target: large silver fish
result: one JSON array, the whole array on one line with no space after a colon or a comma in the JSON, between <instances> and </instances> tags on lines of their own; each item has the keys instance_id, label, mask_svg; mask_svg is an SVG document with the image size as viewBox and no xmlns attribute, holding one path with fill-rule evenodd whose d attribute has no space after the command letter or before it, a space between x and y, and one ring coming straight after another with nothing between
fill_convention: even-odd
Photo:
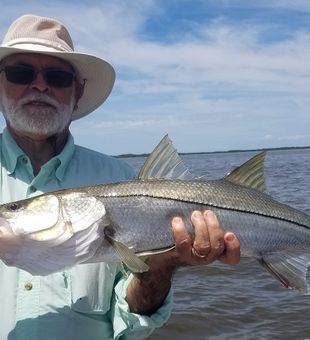
<instances>
[{"instance_id":1,"label":"large silver fish","mask_svg":"<svg viewBox=\"0 0 310 340\"><path fill-rule=\"evenodd\" d=\"M274 200L265 193L263 173L264 153L260 153L222 179L213 181L192 178L169 140L167 135L150 155L136 180L59 191L0 206L0 258L6 263L26 270L35 275L45 275L81 263L123 261L132 272L142 272L148 270L148 266L142 261L141 256L150 255L168 250L174 247L174 240L170 222L173 216L180 215L184 217L189 231L193 232L189 217L192 210L212 209L218 217L224 230L233 231L239 237L242 255L254 257L276 277L284 286L297 289L306 294L310 294L310 217L306 214Z\"/></svg>"}]
</instances>

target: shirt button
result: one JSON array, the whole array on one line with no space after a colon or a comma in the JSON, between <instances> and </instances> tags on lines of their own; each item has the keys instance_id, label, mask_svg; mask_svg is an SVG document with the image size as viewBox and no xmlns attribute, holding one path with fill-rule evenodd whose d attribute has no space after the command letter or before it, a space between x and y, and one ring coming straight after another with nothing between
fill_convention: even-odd
<instances>
[{"instance_id":1,"label":"shirt button","mask_svg":"<svg viewBox=\"0 0 310 340\"><path fill-rule=\"evenodd\" d=\"M37 190L34 186L30 186L29 189L31 193L33 193Z\"/></svg>"},{"instance_id":2,"label":"shirt button","mask_svg":"<svg viewBox=\"0 0 310 340\"><path fill-rule=\"evenodd\" d=\"M26 284L25 282L24 288L28 291L32 290L33 286L31 282L27 282Z\"/></svg>"},{"instance_id":3,"label":"shirt button","mask_svg":"<svg viewBox=\"0 0 310 340\"><path fill-rule=\"evenodd\" d=\"M26 164L28 163L28 161L26 157L23 157L22 160L23 163Z\"/></svg>"}]
</instances>

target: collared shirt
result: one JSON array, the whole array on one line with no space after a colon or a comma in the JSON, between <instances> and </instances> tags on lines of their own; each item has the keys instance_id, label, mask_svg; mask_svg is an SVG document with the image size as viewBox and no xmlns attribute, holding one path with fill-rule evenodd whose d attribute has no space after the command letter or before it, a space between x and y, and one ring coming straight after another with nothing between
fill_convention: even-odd
<instances>
[{"instance_id":1,"label":"collared shirt","mask_svg":"<svg viewBox=\"0 0 310 340\"><path fill-rule=\"evenodd\" d=\"M161 327L170 316L172 301L171 292L160 309L149 317L131 313L125 299L127 287L132 278L132 274L126 275L119 264L106 263L77 265L72 269L43 277L31 275L25 271L13 267L9 267L0 260L0 340L51 340L72 339L76 340L137 339L145 338L157 327ZM30 160L15 142L6 128L0 138L1 162L0 175L1 203L5 203L34 196L42 193L60 189L129 179L134 176L133 170L125 163L119 160L97 152L75 145L71 134L61 153L50 160L42 167L38 175L34 176Z\"/></svg>"}]
</instances>

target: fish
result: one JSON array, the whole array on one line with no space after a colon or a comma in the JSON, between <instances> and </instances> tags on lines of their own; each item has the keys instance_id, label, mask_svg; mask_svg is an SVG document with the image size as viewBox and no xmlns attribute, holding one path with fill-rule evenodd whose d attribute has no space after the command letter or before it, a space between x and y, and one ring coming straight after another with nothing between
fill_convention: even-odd
<instances>
[{"instance_id":1,"label":"fish","mask_svg":"<svg viewBox=\"0 0 310 340\"><path fill-rule=\"evenodd\" d=\"M217 216L224 231L233 231L240 241L241 255L253 258L266 269L285 287L299 290L303 294L310 295L310 215L275 200L267 193L264 175L264 163L266 152L262 151L243 164L235 168L223 178L212 180L193 176L166 135L149 156L135 179L57 191L18 201L0 205L0 258L5 264L23 269L34 275L47 275L80 264L102 262L121 262L130 271L135 274L143 273L149 269L145 258L175 248L175 242L170 220L175 216L182 216L190 234L195 235L189 216L193 210L212 210Z\"/></svg>"}]
</instances>

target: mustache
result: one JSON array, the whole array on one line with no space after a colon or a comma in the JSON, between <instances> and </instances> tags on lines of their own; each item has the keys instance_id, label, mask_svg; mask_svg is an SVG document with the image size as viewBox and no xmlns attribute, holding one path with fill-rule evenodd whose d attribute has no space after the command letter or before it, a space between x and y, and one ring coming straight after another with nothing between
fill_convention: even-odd
<instances>
[{"instance_id":1,"label":"mustache","mask_svg":"<svg viewBox=\"0 0 310 340\"><path fill-rule=\"evenodd\" d=\"M28 103L36 101L38 102L42 102L54 107L57 108L59 107L59 104L57 100L53 98L46 94L42 93L37 93L39 94L34 93L33 94L29 94L20 99L19 104L22 105L28 104Z\"/></svg>"}]
</instances>

